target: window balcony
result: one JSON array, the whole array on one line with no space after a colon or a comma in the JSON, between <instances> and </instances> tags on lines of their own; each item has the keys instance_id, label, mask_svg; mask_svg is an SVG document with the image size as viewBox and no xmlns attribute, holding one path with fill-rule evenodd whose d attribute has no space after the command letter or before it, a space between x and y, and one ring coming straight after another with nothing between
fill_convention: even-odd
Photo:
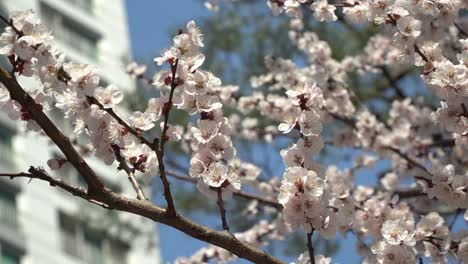
<instances>
[{"instance_id":1,"label":"window balcony","mask_svg":"<svg viewBox=\"0 0 468 264\"><path fill-rule=\"evenodd\" d=\"M8 228L15 229L19 228L18 227L17 212L16 203L16 199L15 194L9 193L8 191L0 189L0 223Z\"/></svg>"},{"instance_id":2,"label":"window balcony","mask_svg":"<svg viewBox=\"0 0 468 264\"><path fill-rule=\"evenodd\" d=\"M79 8L89 14L94 15L94 1L92 0L67 0L65 1Z\"/></svg>"}]
</instances>

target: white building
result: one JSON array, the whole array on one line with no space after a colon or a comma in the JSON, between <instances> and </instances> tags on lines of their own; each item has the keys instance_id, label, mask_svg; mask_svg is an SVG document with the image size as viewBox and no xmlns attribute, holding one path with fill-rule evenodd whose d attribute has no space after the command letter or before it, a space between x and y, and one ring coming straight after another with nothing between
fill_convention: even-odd
<instances>
[{"instance_id":1,"label":"white building","mask_svg":"<svg viewBox=\"0 0 468 264\"><path fill-rule=\"evenodd\" d=\"M160 263L159 248L154 223L136 216L118 212L108 211L85 202L43 182L35 181L30 185L26 179L9 180L3 177L0 181L0 264L101 264L131 264ZM56 40L57 48L65 53L68 59L77 62L95 65L100 70L102 85L113 83L124 89L134 89L135 83L124 73L124 65L131 56L124 0L0 0L0 12L5 15L14 10L33 9L46 25L52 30ZM26 171L32 165L47 168L46 163L48 158L61 153L46 138L35 133L22 133L24 127L18 122L13 122L0 112L0 172L13 172ZM111 167L105 166L90 157L89 162L106 184L114 189L134 197L134 192L124 173L116 171L116 166ZM83 184L73 168L69 167L60 170L56 175L76 184ZM27 80L20 80L25 87L35 84ZM61 124L60 119L55 118L57 124ZM68 129L62 126L62 130Z\"/></svg>"}]
</instances>

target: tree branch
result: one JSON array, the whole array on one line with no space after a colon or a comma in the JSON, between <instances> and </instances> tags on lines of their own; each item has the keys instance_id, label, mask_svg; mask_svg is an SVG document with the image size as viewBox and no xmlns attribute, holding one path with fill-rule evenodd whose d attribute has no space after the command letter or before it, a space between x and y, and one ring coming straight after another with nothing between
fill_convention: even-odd
<instances>
[{"instance_id":1,"label":"tree branch","mask_svg":"<svg viewBox=\"0 0 468 264\"><path fill-rule=\"evenodd\" d=\"M458 29L462 36L466 37L464 38L468 37L468 32L465 31L458 23L454 22L454 26Z\"/></svg>"},{"instance_id":2,"label":"tree branch","mask_svg":"<svg viewBox=\"0 0 468 264\"><path fill-rule=\"evenodd\" d=\"M131 169L128 165L125 159L121 154L120 149L117 145L113 145L112 147L116 158L119 163L119 169L121 169L125 171L128 176L128 178L137 194L137 199L142 200L146 200L143 189L142 188L136 179L134 175L134 169Z\"/></svg>"},{"instance_id":3,"label":"tree branch","mask_svg":"<svg viewBox=\"0 0 468 264\"><path fill-rule=\"evenodd\" d=\"M244 243L240 241L229 233L222 231L217 231L203 226L193 222L179 214L172 216L166 213L166 210L158 207L147 201L142 201L123 197L108 190L105 191L110 194L105 196L105 202L107 202L114 208L118 210L125 211L146 217L160 223L166 224L175 228L195 238L223 248L240 257L248 260L254 263L266 263L278 264L283 262L276 258L259 249Z\"/></svg>"},{"instance_id":4,"label":"tree branch","mask_svg":"<svg viewBox=\"0 0 468 264\"><path fill-rule=\"evenodd\" d=\"M259 249L242 242L230 234L226 232L214 230L196 223L178 214L173 216L166 213L166 210L155 205L151 202L146 200L140 200L128 198L118 194L107 188L103 189L101 192L90 197L84 188L74 187L66 183L59 179L52 178L44 170L31 167L28 173L19 173L15 174L9 173L0 174L0 176L7 177L12 179L22 177L39 179L48 182L52 186L57 186L70 193L107 209L112 209L132 213L175 228L199 240L221 247L238 256L254 263L263 263L282 264L283 262L276 258Z\"/></svg>"},{"instance_id":5,"label":"tree branch","mask_svg":"<svg viewBox=\"0 0 468 264\"><path fill-rule=\"evenodd\" d=\"M159 172L161 179L163 183L164 191L164 195L167 203L168 209L168 213L175 214L175 208L172 196L169 185L171 184L167 180L163 159L163 154L157 144L158 140L156 137L155 142L151 142L135 129L133 128L126 122L111 108L105 108L96 98L92 97L87 97L88 101L92 104L97 105L101 110L105 111L110 115L121 125L130 133L138 139L141 143L146 145L154 151L158 160L158 164Z\"/></svg>"},{"instance_id":6,"label":"tree branch","mask_svg":"<svg viewBox=\"0 0 468 264\"><path fill-rule=\"evenodd\" d=\"M404 153L398 149L394 148L390 146L386 146L388 147L383 147L395 153L412 165L419 168L427 174L432 177L432 175L426 167L414 160Z\"/></svg>"},{"instance_id":7,"label":"tree branch","mask_svg":"<svg viewBox=\"0 0 468 264\"><path fill-rule=\"evenodd\" d=\"M34 99L30 95L26 93L13 76L1 67L0 68L0 82L3 83L9 92L11 98L19 103L23 108L26 111L31 115L33 120L40 126L45 133L57 146L63 153L68 161L73 165L83 178L87 184L88 188L88 195L92 195L105 188L105 187L94 171L73 147L68 137L64 136L61 132L52 122L42 110L41 106L35 103Z\"/></svg>"},{"instance_id":8,"label":"tree branch","mask_svg":"<svg viewBox=\"0 0 468 264\"><path fill-rule=\"evenodd\" d=\"M222 188L220 187L218 187L216 191L217 191L217 204L219 208L221 217L223 230L225 230L229 232L229 227L227 223L226 215L226 211L224 207L222 196Z\"/></svg>"},{"instance_id":9,"label":"tree branch","mask_svg":"<svg viewBox=\"0 0 468 264\"><path fill-rule=\"evenodd\" d=\"M404 190L396 191L395 190L394 195L399 195L397 196L401 199L404 199L413 198L421 196L426 195L419 187L416 187L408 190Z\"/></svg>"},{"instance_id":10,"label":"tree branch","mask_svg":"<svg viewBox=\"0 0 468 264\"><path fill-rule=\"evenodd\" d=\"M312 237L314 230L312 229L313 230L309 233L307 233L307 245L311 264L315 264L315 256L314 249L312 241Z\"/></svg>"},{"instance_id":11,"label":"tree branch","mask_svg":"<svg viewBox=\"0 0 468 264\"><path fill-rule=\"evenodd\" d=\"M282 209L283 207L281 204L275 201L267 199L266 198L242 191L234 191L233 194L234 196L239 197L250 200L254 200L262 204L278 209ZM188 176L181 174L171 170L168 170L167 173L170 176L176 179L188 182L195 183L197 182L197 180Z\"/></svg>"},{"instance_id":12,"label":"tree branch","mask_svg":"<svg viewBox=\"0 0 468 264\"><path fill-rule=\"evenodd\" d=\"M160 156L158 157L160 174L161 179L163 183L164 192L164 196L166 197L168 209L167 212L170 214L175 214L175 208L170 189L170 184L167 179L164 162L164 147L167 140L167 135L169 117L170 111L172 108L174 91L178 85L176 81L176 74L179 60L177 58L172 66L171 64L172 75L171 84L171 88L167 105L165 112L164 124L161 137L159 148Z\"/></svg>"},{"instance_id":13,"label":"tree branch","mask_svg":"<svg viewBox=\"0 0 468 264\"><path fill-rule=\"evenodd\" d=\"M392 77L387 67L385 66L383 66L379 68L381 69L384 76L388 81L391 86L393 87L398 98L403 99L401 98L405 98L405 95L402 88L399 85L394 77Z\"/></svg>"},{"instance_id":14,"label":"tree branch","mask_svg":"<svg viewBox=\"0 0 468 264\"><path fill-rule=\"evenodd\" d=\"M93 203L107 209L112 209L106 204L90 198L86 190L82 187L76 187L69 184L65 182L61 179L57 179L50 176L44 169L31 166L28 171L29 173L22 172L14 174L15 173L0 173L0 177L8 177L13 180L15 178L20 178L20 177L32 179L37 179L48 182L51 187L57 187L62 189L70 193L75 196L77 196L86 200L89 202Z\"/></svg>"}]
</instances>

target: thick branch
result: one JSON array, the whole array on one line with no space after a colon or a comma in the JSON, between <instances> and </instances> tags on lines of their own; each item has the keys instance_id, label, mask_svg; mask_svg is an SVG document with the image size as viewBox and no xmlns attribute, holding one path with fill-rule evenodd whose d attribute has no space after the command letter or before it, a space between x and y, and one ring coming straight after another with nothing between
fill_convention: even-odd
<instances>
[{"instance_id":1,"label":"thick branch","mask_svg":"<svg viewBox=\"0 0 468 264\"><path fill-rule=\"evenodd\" d=\"M12 99L16 101L31 115L33 120L42 128L45 133L57 146L63 153L68 161L71 163L84 179L88 186L88 193L91 195L105 188L101 180L99 179L94 171L73 147L69 139L61 133L61 132L52 122L42 110L41 106L35 103L34 99L28 94L24 90L18 83L12 75L0 67L0 82L3 83L9 92Z\"/></svg>"},{"instance_id":2,"label":"thick branch","mask_svg":"<svg viewBox=\"0 0 468 264\"><path fill-rule=\"evenodd\" d=\"M96 195L91 198L84 189L71 186L59 179L55 179L49 176L43 170L32 168L29 173L7 174L0 174L0 176L15 178L19 177L34 178L49 182L51 186L57 186L70 193L81 198L109 209L113 209L139 215L157 222L171 226L199 240L221 247L238 256L254 263L263 263L282 264L283 262L276 258L259 249L242 242L227 232L219 231L214 230L193 222L186 218L178 214L174 215L170 215L163 209L146 200L140 200L127 198L111 191L110 189L106 188Z\"/></svg>"},{"instance_id":3,"label":"thick branch","mask_svg":"<svg viewBox=\"0 0 468 264\"><path fill-rule=\"evenodd\" d=\"M227 232L214 230L195 223L184 217L178 214L172 216L167 214L165 210L154 205L151 202L125 198L106 189L107 194L103 202L107 202L112 207L118 210L125 211L135 214L140 215L153 220L173 227L195 238L223 248L240 257L248 260L254 263L271 263L275 264L284 263L273 257L262 250L246 244L240 241Z\"/></svg>"}]
</instances>

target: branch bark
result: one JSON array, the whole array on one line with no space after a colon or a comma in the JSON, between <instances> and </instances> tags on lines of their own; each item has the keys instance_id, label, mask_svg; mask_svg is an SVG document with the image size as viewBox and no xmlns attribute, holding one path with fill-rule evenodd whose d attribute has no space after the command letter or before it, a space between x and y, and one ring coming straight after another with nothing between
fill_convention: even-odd
<instances>
[{"instance_id":1,"label":"branch bark","mask_svg":"<svg viewBox=\"0 0 468 264\"><path fill-rule=\"evenodd\" d=\"M283 264L282 261L270 255L264 251L242 242L227 232L214 230L196 223L178 214L174 216L167 214L165 209L161 208L146 200L140 200L124 197L106 188L96 195L91 198L85 189L71 186L59 179L55 179L51 177L41 169L32 168L32 173L0 174L0 176L7 177L13 179L19 177L38 179L48 182L52 186L57 186L70 193L86 200L104 207L104 208L127 212L147 218L157 222L171 226L183 232L196 239L221 247L238 256L254 263L277 264Z\"/></svg>"}]
</instances>

